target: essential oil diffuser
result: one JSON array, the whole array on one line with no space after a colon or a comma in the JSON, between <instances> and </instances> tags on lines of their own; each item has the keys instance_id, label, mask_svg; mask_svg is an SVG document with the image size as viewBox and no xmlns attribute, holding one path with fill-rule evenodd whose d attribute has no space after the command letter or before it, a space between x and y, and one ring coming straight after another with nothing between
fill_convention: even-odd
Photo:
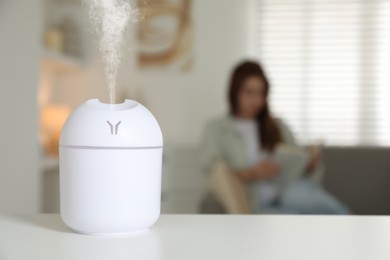
<instances>
[{"instance_id":1,"label":"essential oil diffuser","mask_svg":"<svg viewBox=\"0 0 390 260\"><path fill-rule=\"evenodd\" d=\"M132 100L128 100L120 104L103 104L96 99L88 101L77 108L69 117L63 127L60 139L60 192L61 216L66 225L78 232L88 234L111 234L130 233L144 230L152 226L157 220L160 214L162 152L163 142L160 128L155 118L144 106Z\"/></svg>"}]
</instances>

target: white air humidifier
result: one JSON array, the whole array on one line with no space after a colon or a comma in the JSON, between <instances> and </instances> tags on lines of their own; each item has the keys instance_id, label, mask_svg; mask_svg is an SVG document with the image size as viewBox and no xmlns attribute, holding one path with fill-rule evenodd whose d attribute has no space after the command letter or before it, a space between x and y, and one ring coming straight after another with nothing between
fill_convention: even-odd
<instances>
[{"instance_id":1,"label":"white air humidifier","mask_svg":"<svg viewBox=\"0 0 390 260\"><path fill-rule=\"evenodd\" d=\"M163 143L161 130L154 116L142 105L129 99L120 104L103 104L96 99L88 101L77 108L69 117L63 127L60 139L60 194L61 216L66 225L77 232L97 235L131 233L148 229L156 222L160 214L161 188L161 174Z\"/></svg>"}]
</instances>

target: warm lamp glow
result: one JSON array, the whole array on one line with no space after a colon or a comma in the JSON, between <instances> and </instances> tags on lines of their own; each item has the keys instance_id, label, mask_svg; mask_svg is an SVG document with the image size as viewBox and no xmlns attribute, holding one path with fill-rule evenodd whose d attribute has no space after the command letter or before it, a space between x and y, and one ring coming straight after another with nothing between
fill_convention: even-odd
<instances>
[{"instance_id":1,"label":"warm lamp glow","mask_svg":"<svg viewBox=\"0 0 390 260\"><path fill-rule=\"evenodd\" d=\"M40 115L40 124L41 140L46 153L50 155L58 155L58 143L62 127L70 113L70 108L66 106L60 105L46 105L41 108Z\"/></svg>"}]
</instances>

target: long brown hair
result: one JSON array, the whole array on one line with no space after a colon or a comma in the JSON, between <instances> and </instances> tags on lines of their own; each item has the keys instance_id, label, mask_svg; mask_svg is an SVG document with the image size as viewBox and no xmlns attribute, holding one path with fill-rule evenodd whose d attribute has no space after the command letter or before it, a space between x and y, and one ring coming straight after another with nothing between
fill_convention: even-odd
<instances>
[{"instance_id":1,"label":"long brown hair","mask_svg":"<svg viewBox=\"0 0 390 260\"><path fill-rule=\"evenodd\" d=\"M263 107L257 114L255 118L258 126L261 147L268 151L273 151L277 144L281 142L281 134L279 129L275 121L270 112L268 102L268 97L270 89L269 82L262 68L259 63L251 61L245 61L237 66L233 71L231 77L228 95L228 99L230 107L230 113L234 116L238 111L238 98L239 94L244 84L243 84L245 80L252 76L256 76L260 78L263 82L265 87L265 93L266 99Z\"/></svg>"}]
</instances>

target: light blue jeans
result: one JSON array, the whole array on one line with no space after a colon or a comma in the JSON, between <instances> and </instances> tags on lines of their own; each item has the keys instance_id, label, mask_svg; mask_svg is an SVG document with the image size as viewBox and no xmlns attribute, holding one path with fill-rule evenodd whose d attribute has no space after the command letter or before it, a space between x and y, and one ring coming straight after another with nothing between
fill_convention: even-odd
<instances>
[{"instance_id":1,"label":"light blue jeans","mask_svg":"<svg viewBox=\"0 0 390 260\"><path fill-rule=\"evenodd\" d=\"M281 195L279 201L276 205L268 205L259 207L256 213L265 214L349 214L350 212L347 207L343 205L340 201L317 184L306 178L304 178L289 185Z\"/></svg>"}]
</instances>

